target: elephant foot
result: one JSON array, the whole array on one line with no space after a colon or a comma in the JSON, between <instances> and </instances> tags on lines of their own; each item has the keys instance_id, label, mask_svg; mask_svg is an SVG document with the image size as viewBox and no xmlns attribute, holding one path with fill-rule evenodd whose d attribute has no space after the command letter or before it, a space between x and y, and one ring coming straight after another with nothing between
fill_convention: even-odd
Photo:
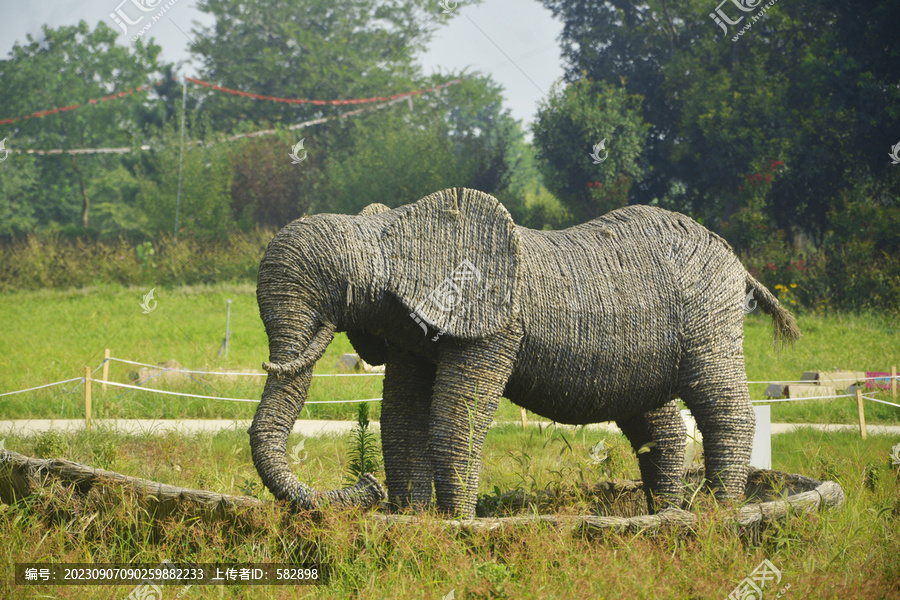
<instances>
[{"instance_id":1,"label":"elephant foot","mask_svg":"<svg viewBox=\"0 0 900 600\"><path fill-rule=\"evenodd\" d=\"M647 498L648 513L652 515L671 509L681 509L683 502L683 494L679 493L650 493Z\"/></svg>"}]
</instances>

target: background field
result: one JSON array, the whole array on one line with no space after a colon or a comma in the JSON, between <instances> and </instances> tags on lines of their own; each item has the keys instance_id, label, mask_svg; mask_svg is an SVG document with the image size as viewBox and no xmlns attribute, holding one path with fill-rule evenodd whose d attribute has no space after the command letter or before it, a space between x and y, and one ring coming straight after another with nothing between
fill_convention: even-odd
<instances>
[{"instance_id":1,"label":"background field","mask_svg":"<svg viewBox=\"0 0 900 600\"><path fill-rule=\"evenodd\" d=\"M81 376L85 365L100 366L105 348L111 348L112 356L152 364L175 359L186 369L257 369L268 356L265 333L258 312L252 284L155 288L156 309L143 315L140 303L150 288L94 287L71 291L50 290L0 293L0 393ZM750 381L797 380L804 370L890 371L890 365L900 365L900 326L894 317L871 314L801 315L798 321L805 337L794 346L778 352L773 349L771 320L763 314L750 314L745 323L746 372ZM255 404L185 398L111 388L104 392L94 386L93 412L96 418L251 418L255 410ZM82 388L74 383L64 387L72 393L56 388L0 398L4 418L78 418L83 416ZM773 403L774 422L853 423L856 416L855 399ZM310 400L344 400L381 397L381 378L316 378L310 392ZM264 378L244 378L235 382L197 375L195 382L175 388L179 391L214 396L259 399ZM355 418L355 404L308 405L301 418ZM345 336L340 333L318 364L315 372L332 373L340 354L353 351ZM900 409L873 403L865 404L868 423L900 423ZM112 362L110 380L127 383L137 367ZM217 355L224 336L227 298L232 300L228 359ZM518 419L518 408L504 400L497 419ZM751 398L762 399L766 384L752 384ZM373 418L378 419L380 405L372 402Z\"/></svg>"}]
</instances>

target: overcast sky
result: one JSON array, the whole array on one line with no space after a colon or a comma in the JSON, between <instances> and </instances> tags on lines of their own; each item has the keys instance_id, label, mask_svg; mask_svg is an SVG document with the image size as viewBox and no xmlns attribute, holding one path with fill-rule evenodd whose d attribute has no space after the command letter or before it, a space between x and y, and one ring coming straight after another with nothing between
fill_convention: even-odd
<instances>
[{"instance_id":1,"label":"overcast sky","mask_svg":"<svg viewBox=\"0 0 900 600\"><path fill-rule=\"evenodd\" d=\"M482 5L472 6L460 1L454 12L458 15L446 27L438 31L421 61L426 73L467 68L491 74L503 87L507 105L514 118L530 123L534 116L538 102L563 74L557 38L563 26L535 0L485 0ZM110 16L123 0L0 0L0 53L5 58L16 41L24 42L28 33L40 40L41 25L56 27L75 24L84 19L92 28L102 19L114 28L118 27ZM211 25L213 20L195 9L196 0L178 0L145 35L154 38L162 48L162 61L188 61L187 40L195 23ZM121 9L134 20L140 13L126 0ZM119 37L120 43L129 44L137 25ZM183 71L188 75L196 74L195 68L189 63ZM438 0L434 0L435 8L439 11ZM397 92L406 90L384 90L384 92ZM447 0L450 7L455 3Z\"/></svg>"}]
</instances>

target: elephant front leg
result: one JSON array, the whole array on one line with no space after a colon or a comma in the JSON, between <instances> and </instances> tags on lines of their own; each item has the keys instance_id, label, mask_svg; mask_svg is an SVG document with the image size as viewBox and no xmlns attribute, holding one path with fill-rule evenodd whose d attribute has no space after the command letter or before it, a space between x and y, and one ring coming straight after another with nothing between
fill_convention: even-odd
<instances>
[{"instance_id":1,"label":"elephant front leg","mask_svg":"<svg viewBox=\"0 0 900 600\"><path fill-rule=\"evenodd\" d=\"M514 364L521 335L504 334L468 343L448 343L442 351L436 374L432 404L429 451L434 469L434 483L438 508L442 513L453 516L468 517L474 516L483 442Z\"/></svg>"},{"instance_id":2,"label":"elephant front leg","mask_svg":"<svg viewBox=\"0 0 900 600\"><path fill-rule=\"evenodd\" d=\"M396 353L390 356L386 364L380 425L389 504L396 508L418 507L424 508L430 505L432 497L432 465L426 450L429 440L429 425L432 390L435 374L435 367L404 354Z\"/></svg>"},{"instance_id":3,"label":"elephant front leg","mask_svg":"<svg viewBox=\"0 0 900 600\"><path fill-rule=\"evenodd\" d=\"M629 440L637 455L649 511L653 513L670 506L680 506L683 491L682 474L687 432L682 418L675 402L671 401L662 407L630 419L617 421L617 424Z\"/></svg>"}]
</instances>

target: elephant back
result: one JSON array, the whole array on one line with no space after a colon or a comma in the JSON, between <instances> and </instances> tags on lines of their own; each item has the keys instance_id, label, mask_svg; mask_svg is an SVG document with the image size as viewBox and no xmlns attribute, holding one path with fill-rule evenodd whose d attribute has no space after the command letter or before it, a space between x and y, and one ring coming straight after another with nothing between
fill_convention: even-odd
<instances>
[{"instance_id":1,"label":"elephant back","mask_svg":"<svg viewBox=\"0 0 900 600\"><path fill-rule=\"evenodd\" d=\"M524 394L555 398L560 389L569 391L569 399L560 396L554 418L564 422L592 422L584 417L596 409L595 420L617 419L625 414L655 408L671 397L678 380L678 370L685 347L685 332L694 326L698 312L722 313L713 304L697 306L696 290L719 285L728 288L742 267L722 239L685 216L648 206L631 206L610 213L593 221L561 231L537 231L521 228L523 255L521 310L526 336L518 371L533 391L519 390ZM723 293L742 296L742 283ZM555 380L553 390L530 382Z\"/></svg>"}]
</instances>

